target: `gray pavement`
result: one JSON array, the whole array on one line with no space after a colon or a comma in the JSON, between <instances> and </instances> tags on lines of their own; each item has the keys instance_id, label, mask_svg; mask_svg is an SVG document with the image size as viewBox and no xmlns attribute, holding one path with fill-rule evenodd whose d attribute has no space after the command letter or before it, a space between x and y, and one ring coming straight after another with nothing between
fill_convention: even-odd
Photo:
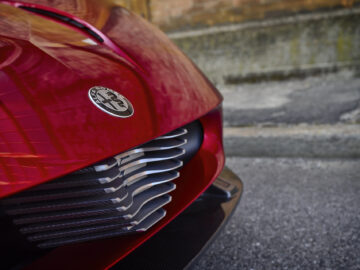
<instances>
[{"instance_id":1,"label":"gray pavement","mask_svg":"<svg viewBox=\"0 0 360 270\"><path fill-rule=\"evenodd\" d=\"M204 255L196 264L193 269L197 270L204 269L317 269L360 269L360 160L280 159L248 158L228 158L227 165L235 171L242 179L244 183L244 191L242 200L230 222Z\"/></svg>"},{"instance_id":2,"label":"gray pavement","mask_svg":"<svg viewBox=\"0 0 360 270\"><path fill-rule=\"evenodd\" d=\"M243 126L265 124L290 124L292 125L304 123L313 124L331 124L340 122L347 123L353 123L360 122L360 78L355 75L350 71L344 71L340 73L283 81L266 81L253 84L248 84L230 85L218 86L224 97L224 122L226 126Z\"/></svg>"}]
</instances>

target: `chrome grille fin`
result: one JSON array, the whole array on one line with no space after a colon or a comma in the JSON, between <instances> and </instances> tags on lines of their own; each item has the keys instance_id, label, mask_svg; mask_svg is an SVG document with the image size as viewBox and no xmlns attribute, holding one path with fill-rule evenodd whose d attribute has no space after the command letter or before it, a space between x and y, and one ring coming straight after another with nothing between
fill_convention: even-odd
<instances>
[{"instance_id":1,"label":"chrome grille fin","mask_svg":"<svg viewBox=\"0 0 360 270\"><path fill-rule=\"evenodd\" d=\"M29 242L33 242L40 248L50 248L72 243L76 243L146 231L165 216L167 212L162 208L172 201L171 192L175 190L177 186L172 182L180 176L179 170L184 166L184 158L188 159L188 151L195 143L189 143L194 135L191 131L196 124L195 132L199 132L199 122L184 127L177 129L144 144L80 170L55 180L43 184L2 200L1 205L7 215L11 216L13 222ZM199 138L197 142L202 142Z\"/></svg>"}]
</instances>

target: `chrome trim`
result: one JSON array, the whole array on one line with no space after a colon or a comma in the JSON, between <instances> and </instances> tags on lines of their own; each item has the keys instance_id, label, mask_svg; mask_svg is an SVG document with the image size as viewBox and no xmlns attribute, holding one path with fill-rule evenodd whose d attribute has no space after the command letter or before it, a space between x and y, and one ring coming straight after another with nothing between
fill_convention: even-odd
<instances>
[{"instance_id":1,"label":"chrome trim","mask_svg":"<svg viewBox=\"0 0 360 270\"><path fill-rule=\"evenodd\" d=\"M154 151L158 151L167 150L175 148L179 148L187 143L187 139L168 139L170 140L157 141L155 140L143 145L138 148L130 150L124 153L118 155L114 157L118 160L122 159L123 158L134 154L147 152ZM162 142L166 142L165 144Z\"/></svg>"},{"instance_id":2,"label":"chrome trim","mask_svg":"<svg viewBox=\"0 0 360 270\"><path fill-rule=\"evenodd\" d=\"M135 226L139 224L143 221L153 213L162 207L166 205L172 201L172 197L170 195L166 195L161 197L152 201L151 201L144 206L143 209L147 206L152 211L146 212L148 211L144 211L145 215L136 215L131 222L131 225ZM153 204L153 205L150 204L154 203Z\"/></svg>"},{"instance_id":3,"label":"chrome trim","mask_svg":"<svg viewBox=\"0 0 360 270\"><path fill-rule=\"evenodd\" d=\"M123 164L129 162L129 160L123 160L134 155L143 153L151 151L157 151L175 148L176 147L180 147L184 145L184 139L179 145L179 142L175 143L174 141L170 141L174 145L169 144L168 147L171 147L166 149L162 148L153 148L154 146L151 147L151 142L144 144L143 146L137 147L128 151L115 156L115 157L107 159L96 164L91 167L97 172L108 170L114 167L114 166ZM159 140L163 140L174 139L187 134L188 130L184 128L179 128L179 129L159 137L153 141ZM187 141L185 139L185 144ZM133 157L136 158L138 157Z\"/></svg>"},{"instance_id":4,"label":"chrome trim","mask_svg":"<svg viewBox=\"0 0 360 270\"><path fill-rule=\"evenodd\" d=\"M130 232L145 231L165 216L166 212L161 208L172 201L172 197L168 194L177 188L173 181L180 176L178 169L183 166L182 156L186 154L185 146L188 141L182 137L188 133L188 129L180 128L142 145L51 182L43 184L8 199L3 200L7 213L15 216L13 220L15 224L20 225L19 231L26 235L28 240L38 242L38 248L54 247L68 243L74 243L126 234Z\"/></svg>"},{"instance_id":5,"label":"chrome trim","mask_svg":"<svg viewBox=\"0 0 360 270\"><path fill-rule=\"evenodd\" d=\"M161 179L158 175L156 177L152 177L156 179L154 179L145 179L138 182L134 184L129 187L129 193L133 196L135 196L147 190L148 189L157 185L163 184L174 180L180 176L180 173L176 171L172 172L167 172L168 176Z\"/></svg>"},{"instance_id":6,"label":"chrome trim","mask_svg":"<svg viewBox=\"0 0 360 270\"><path fill-rule=\"evenodd\" d=\"M144 168L146 169L142 171L132 175L127 178L126 181L127 185L131 185L136 183L137 181L141 180L143 176L160 173L166 172L178 169L178 168L182 167L183 163L182 161L174 160L174 162L172 162L176 164L169 164L169 161L168 162L166 165L168 165L169 166L165 166L162 164L164 167L157 168L156 169L156 165L154 166L151 165L147 167ZM155 168L151 168L151 167L155 167Z\"/></svg>"},{"instance_id":7,"label":"chrome trim","mask_svg":"<svg viewBox=\"0 0 360 270\"><path fill-rule=\"evenodd\" d=\"M175 138L181 136L182 136L188 133L188 130L185 128L180 128L172 132L166 134L155 139L155 140L159 140L166 139Z\"/></svg>"},{"instance_id":8,"label":"chrome trim","mask_svg":"<svg viewBox=\"0 0 360 270\"><path fill-rule=\"evenodd\" d=\"M39 233L32 235L27 238L29 241L33 241L46 240L59 237L68 237L70 236L97 232L117 228L122 228L131 229L131 227L138 224L160 208L172 201L171 200L171 196L167 195L164 195L147 203L137 214L132 222L125 220L118 222L105 223L101 225L96 226L92 226L84 228L71 228L67 230L63 231L47 232L43 233Z\"/></svg>"},{"instance_id":9,"label":"chrome trim","mask_svg":"<svg viewBox=\"0 0 360 270\"><path fill-rule=\"evenodd\" d=\"M154 213L145 220L140 224L135 227L134 228L135 231L140 232L144 232L146 231L157 223L166 216L166 212L164 209L160 209Z\"/></svg>"},{"instance_id":10,"label":"chrome trim","mask_svg":"<svg viewBox=\"0 0 360 270\"><path fill-rule=\"evenodd\" d=\"M174 190L175 190L176 186L176 185L172 183L168 183L166 184L160 185L155 188L151 189L146 192L139 194L135 199L134 197L134 202L132 206L124 213L121 214L124 219L130 219L134 217L141 209L144 205L153 200Z\"/></svg>"},{"instance_id":11,"label":"chrome trim","mask_svg":"<svg viewBox=\"0 0 360 270\"><path fill-rule=\"evenodd\" d=\"M107 198L107 197L100 199L96 198L83 200L74 200L67 202L56 202L49 204L44 205L42 204L35 204L24 207L23 206L19 207L10 208L5 212L10 215L31 214L44 212L55 211L80 208L85 207L92 207L98 205L103 205L107 203L120 203L128 196L128 192L124 189L120 189L120 191L113 195L118 197Z\"/></svg>"},{"instance_id":12,"label":"chrome trim","mask_svg":"<svg viewBox=\"0 0 360 270\"><path fill-rule=\"evenodd\" d=\"M131 167L142 163L146 163L162 161L173 159L177 158L185 154L185 150L176 148L170 150L155 152L151 152L146 154L141 158L134 161L126 164L122 166L120 166L119 170L122 171L126 170Z\"/></svg>"}]
</instances>

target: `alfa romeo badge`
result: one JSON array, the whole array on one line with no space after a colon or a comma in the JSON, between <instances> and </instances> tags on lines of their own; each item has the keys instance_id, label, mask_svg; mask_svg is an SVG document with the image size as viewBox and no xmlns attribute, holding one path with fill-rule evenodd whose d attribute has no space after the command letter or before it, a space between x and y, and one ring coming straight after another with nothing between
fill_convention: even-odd
<instances>
[{"instance_id":1,"label":"alfa romeo badge","mask_svg":"<svg viewBox=\"0 0 360 270\"><path fill-rule=\"evenodd\" d=\"M134 110L132 105L129 100L117 92L111 89L105 87L99 86L95 86L90 88L88 94L90 99L94 105L104 112L116 117L124 118L128 118L134 114Z\"/></svg>"}]
</instances>

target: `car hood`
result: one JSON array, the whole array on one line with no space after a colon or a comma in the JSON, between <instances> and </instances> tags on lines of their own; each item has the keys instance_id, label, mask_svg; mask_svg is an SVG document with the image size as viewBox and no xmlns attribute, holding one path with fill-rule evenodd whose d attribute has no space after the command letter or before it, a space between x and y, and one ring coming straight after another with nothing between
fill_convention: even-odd
<instances>
[{"instance_id":1,"label":"car hood","mask_svg":"<svg viewBox=\"0 0 360 270\"><path fill-rule=\"evenodd\" d=\"M221 96L191 62L169 41L165 35L141 18L121 7L113 5L105 1L96 9L91 1L78 1L87 5L85 13L82 6L57 6L49 7L11 2L0 2L0 182L0 198L74 171L134 147L201 117L215 107L221 102ZM134 116L127 118L118 118L102 112L89 100L88 91L92 86L102 86L111 88L127 98L134 106ZM50 11L68 17L92 31L85 31L63 22L21 9L22 5ZM100 36L103 42L99 41L96 35ZM97 10L98 14L92 14Z\"/></svg>"}]
</instances>

